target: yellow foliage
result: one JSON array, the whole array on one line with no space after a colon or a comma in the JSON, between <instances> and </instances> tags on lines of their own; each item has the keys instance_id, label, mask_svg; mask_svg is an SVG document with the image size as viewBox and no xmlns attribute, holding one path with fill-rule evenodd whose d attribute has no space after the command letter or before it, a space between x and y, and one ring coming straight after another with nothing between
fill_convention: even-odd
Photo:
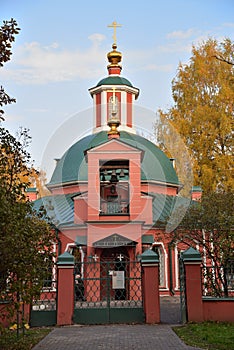
<instances>
[{"instance_id":1,"label":"yellow foliage","mask_svg":"<svg viewBox=\"0 0 234 350\"><path fill-rule=\"evenodd\" d=\"M218 44L215 40L210 39L202 44L197 48L193 46L192 55L189 64L185 65L180 64L177 75L172 82L172 92L175 105L166 112L159 111L162 125L166 124L171 125L155 131L163 138L163 144L172 148L175 154L177 149L179 156L183 159L183 151L180 155L181 149L181 139L189 153L190 159L193 169L194 181L194 185L200 185L205 193L217 190L226 191L234 188L234 182L232 174L233 164L233 142L234 90L233 86L234 76L233 66L217 59L216 56L224 57L227 61L234 62L234 43L229 39L225 39L222 43ZM184 165L176 159L178 172L181 182L186 181L187 174L184 170ZM174 135L170 130L175 130L178 134L177 140Z\"/></svg>"}]
</instances>

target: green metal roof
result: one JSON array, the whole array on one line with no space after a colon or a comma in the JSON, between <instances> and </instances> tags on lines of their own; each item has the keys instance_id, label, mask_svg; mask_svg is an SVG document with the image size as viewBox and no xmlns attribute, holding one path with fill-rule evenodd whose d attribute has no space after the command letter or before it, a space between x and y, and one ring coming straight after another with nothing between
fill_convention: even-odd
<instances>
[{"instance_id":1,"label":"green metal roof","mask_svg":"<svg viewBox=\"0 0 234 350\"><path fill-rule=\"evenodd\" d=\"M141 254L141 262L142 264L146 263L148 264L153 263L151 264L155 263L159 263L159 258L157 253L149 249L145 251Z\"/></svg>"},{"instance_id":2,"label":"green metal roof","mask_svg":"<svg viewBox=\"0 0 234 350\"><path fill-rule=\"evenodd\" d=\"M74 256L73 256L69 253L68 252L64 252L64 253L58 256L57 266L58 265L74 265Z\"/></svg>"},{"instance_id":3,"label":"green metal roof","mask_svg":"<svg viewBox=\"0 0 234 350\"><path fill-rule=\"evenodd\" d=\"M202 261L200 252L192 247L190 247L190 248L183 252L182 254L182 258L184 262L189 262L187 261L196 262L200 262Z\"/></svg>"},{"instance_id":4,"label":"green metal roof","mask_svg":"<svg viewBox=\"0 0 234 350\"><path fill-rule=\"evenodd\" d=\"M154 241L154 236L150 234L146 234L148 235L143 235L142 238L142 244L152 244Z\"/></svg>"},{"instance_id":5,"label":"green metal roof","mask_svg":"<svg viewBox=\"0 0 234 350\"><path fill-rule=\"evenodd\" d=\"M105 78L104 78L98 82L99 83L95 86L108 85L126 85L132 87L133 87L130 81L127 79L123 77L119 76L109 76Z\"/></svg>"},{"instance_id":6,"label":"green metal roof","mask_svg":"<svg viewBox=\"0 0 234 350\"><path fill-rule=\"evenodd\" d=\"M66 225L74 222L74 203L72 198L80 193L73 193L71 194L63 195L47 196L39 199L33 202L33 208L38 212L39 212L41 207L44 207L46 211L46 216L57 226L62 225Z\"/></svg>"},{"instance_id":7,"label":"green metal roof","mask_svg":"<svg viewBox=\"0 0 234 350\"><path fill-rule=\"evenodd\" d=\"M106 131L101 131L101 132L87 136L77 142L67 150L67 151L58 162L48 185L63 184L80 181L88 181L88 172L87 163L84 156L84 152L89 149L94 148L109 141L108 136ZM177 175L168 157L154 144L141 136L122 131L120 134L120 141L121 141L131 146L144 151L144 155L141 168L141 181L159 181L163 183L170 183L178 185L179 183Z\"/></svg>"},{"instance_id":8,"label":"green metal roof","mask_svg":"<svg viewBox=\"0 0 234 350\"><path fill-rule=\"evenodd\" d=\"M113 234L104 238L93 243L93 246L97 248L110 248L122 246L136 246L137 244L137 242L133 241L132 240L125 237L116 233Z\"/></svg>"},{"instance_id":9,"label":"green metal roof","mask_svg":"<svg viewBox=\"0 0 234 350\"><path fill-rule=\"evenodd\" d=\"M192 203L191 199L183 197L176 196L172 196L161 194L157 194L149 193L153 198L153 221L155 225L159 225L166 226L166 232L170 232L176 228L182 219L185 213L189 207Z\"/></svg>"},{"instance_id":10,"label":"green metal roof","mask_svg":"<svg viewBox=\"0 0 234 350\"><path fill-rule=\"evenodd\" d=\"M192 189L191 193L192 192L202 192L202 190L201 186L193 186Z\"/></svg>"},{"instance_id":11,"label":"green metal roof","mask_svg":"<svg viewBox=\"0 0 234 350\"><path fill-rule=\"evenodd\" d=\"M79 246L87 246L87 236L77 236L75 242L76 245Z\"/></svg>"},{"instance_id":12,"label":"green metal roof","mask_svg":"<svg viewBox=\"0 0 234 350\"><path fill-rule=\"evenodd\" d=\"M159 223L166 223L171 214L175 204L176 198L175 196L171 196L162 194L153 194L152 192L153 200L153 221Z\"/></svg>"},{"instance_id":13,"label":"green metal roof","mask_svg":"<svg viewBox=\"0 0 234 350\"><path fill-rule=\"evenodd\" d=\"M82 193L70 193L72 194L50 196L44 197L33 202L34 209L38 212L43 205L46 210L46 214L50 219L56 226L70 227L74 225L74 203L73 198L81 194ZM176 213L176 218L178 218L178 214L177 209L181 212L183 211L183 207L186 210L192 202L187 198L172 196L161 194L149 193L148 195L153 196L153 221L154 225L159 225L166 226L167 231L172 231L177 223L174 222L174 213ZM142 243L153 243L153 237L150 235L142 236ZM77 236L76 241L78 245L85 245L86 242L84 237Z\"/></svg>"},{"instance_id":14,"label":"green metal roof","mask_svg":"<svg viewBox=\"0 0 234 350\"><path fill-rule=\"evenodd\" d=\"M27 189L26 187L26 192L29 193L36 193L37 192L37 188L35 187L28 187Z\"/></svg>"}]
</instances>

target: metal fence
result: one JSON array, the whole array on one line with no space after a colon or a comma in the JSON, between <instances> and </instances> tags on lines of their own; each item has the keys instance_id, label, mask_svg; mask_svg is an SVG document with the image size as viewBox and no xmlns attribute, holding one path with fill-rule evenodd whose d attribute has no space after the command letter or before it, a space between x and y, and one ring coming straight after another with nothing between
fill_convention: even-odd
<instances>
[{"instance_id":1,"label":"metal fence","mask_svg":"<svg viewBox=\"0 0 234 350\"><path fill-rule=\"evenodd\" d=\"M182 257L180 257L179 262L179 270L180 288L180 307L181 321L183 324L187 322L187 309L186 290L186 277L184 263Z\"/></svg>"},{"instance_id":2,"label":"metal fence","mask_svg":"<svg viewBox=\"0 0 234 350\"><path fill-rule=\"evenodd\" d=\"M203 296L216 297L221 297L219 298L228 297L234 297L234 262L231 262L225 267L210 266L202 267L202 278Z\"/></svg>"},{"instance_id":3,"label":"metal fence","mask_svg":"<svg viewBox=\"0 0 234 350\"><path fill-rule=\"evenodd\" d=\"M121 261L109 261L107 262L89 262L76 264L75 269L75 322L84 323L100 323L131 322L142 322L144 317L143 312L141 278L141 266L139 262Z\"/></svg>"},{"instance_id":4,"label":"metal fence","mask_svg":"<svg viewBox=\"0 0 234 350\"><path fill-rule=\"evenodd\" d=\"M56 325L56 321L57 317L56 313L57 305L57 281L56 268L54 267L52 271L51 278L44 281L44 285L39 298L33 300L31 306L30 318L30 322L31 326L49 326Z\"/></svg>"}]
</instances>

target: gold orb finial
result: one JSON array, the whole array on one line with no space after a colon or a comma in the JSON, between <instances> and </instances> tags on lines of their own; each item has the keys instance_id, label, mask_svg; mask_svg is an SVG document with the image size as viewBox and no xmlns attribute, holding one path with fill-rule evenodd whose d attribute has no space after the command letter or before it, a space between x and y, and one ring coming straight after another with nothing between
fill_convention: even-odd
<instances>
[{"instance_id":1,"label":"gold orb finial","mask_svg":"<svg viewBox=\"0 0 234 350\"><path fill-rule=\"evenodd\" d=\"M109 60L110 64L108 67L112 66L119 66L119 62L121 62L122 56L121 52L119 52L115 49L117 49L117 44L116 29L117 27L121 27L122 25L117 23L116 21L113 21L112 24L108 25L108 27L113 28L114 31L113 36L113 43L112 48L113 50L107 54L108 62Z\"/></svg>"},{"instance_id":2,"label":"gold orb finial","mask_svg":"<svg viewBox=\"0 0 234 350\"><path fill-rule=\"evenodd\" d=\"M121 52L117 51L116 48L117 50L117 45L114 43L112 46L113 50L108 53L107 55L108 61L109 61L111 66L119 66L120 61L121 63L122 56Z\"/></svg>"},{"instance_id":3,"label":"gold orb finial","mask_svg":"<svg viewBox=\"0 0 234 350\"><path fill-rule=\"evenodd\" d=\"M108 125L110 128L110 130L108 132L108 137L112 137L115 136L113 137L119 136L120 133L119 133L118 129L117 129L120 124L120 121L116 119L117 120L113 119L112 119L108 121Z\"/></svg>"}]
</instances>

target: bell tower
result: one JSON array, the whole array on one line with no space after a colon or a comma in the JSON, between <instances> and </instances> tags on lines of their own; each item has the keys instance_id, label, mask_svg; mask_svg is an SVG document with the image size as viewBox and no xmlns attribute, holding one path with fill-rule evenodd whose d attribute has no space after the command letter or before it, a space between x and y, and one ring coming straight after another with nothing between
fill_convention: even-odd
<instances>
[{"instance_id":1,"label":"bell tower","mask_svg":"<svg viewBox=\"0 0 234 350\"><path fill-rule=\"evenodd\" d=\"M113 129L113 120L119 131L124 130L132 133L136 133L134 125L133 111L134 107L134 102L138 97L139 93L139 89L134 87L129 80L121 76L121 72L122 68L121 64L122 56L121 52L117 51L116 36L116 27L121 26L114 22L107 27L114 27L114 32L112 50L106 55L109 62L107 66L108 73L107 77L99 81L95 87L88 89L93 99L94 123L93 133L94 133L104 130L109 131L110 127Z\"/></svg>"}]
</instances>

